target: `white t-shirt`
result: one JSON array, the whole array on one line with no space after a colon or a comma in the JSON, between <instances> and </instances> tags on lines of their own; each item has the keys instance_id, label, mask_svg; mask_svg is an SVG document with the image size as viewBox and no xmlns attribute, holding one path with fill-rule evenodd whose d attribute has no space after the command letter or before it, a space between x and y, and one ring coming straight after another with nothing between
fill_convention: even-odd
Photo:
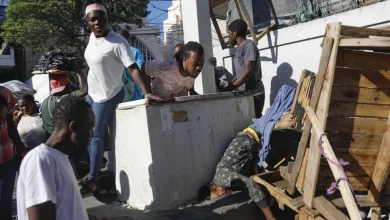
<instances>
[{"instance_id":1,"label":"white t-shirt","mask_svg":"<svg viewBox=\"0 0 390 220\"><path fill-rule=\"evenodd\" d=\"M171 61L149 61L145 62L145 73L150 76L154 76L155 78L152 83L152 93L160 97L165 100L171 98L182 96L187 96L189 91L194 85L195 79L189 77L185 77L181 75L177 61L173 60Z\"/></svg>"},{"instance_id":2,"label":"white t-shirt","mask_svg":"<svg viewBox=\"0 0 390 220\"><path fill-rule=\"evenodd\" d=\"M90 95L94 102L101 103L106 101L112 98L119 93L123 86L122 80L123 66L128 67L135 63L134 55L131 52L129 42L120 35L111 30L106 37L96 39L94 33L91 33L90 39L84 55L90 69L88 75L88 94Z\"/></svg>"},{"instance_id":3,"label":"white t-shirt","mask_svg":"<svg viewBox=\"0 0 390 220\"><path fill-rule=\"evenodd\" d=\"M68 156L55 149L42 144L28 153L22 162L19 173L19 177L17 185L17 211L19 220L28 220L27 208L50 201L56 205L56 220L88 220L88 216L83 203L80 192L78 188L76 179L71 167Z\"/></svg>"}]
</instances>

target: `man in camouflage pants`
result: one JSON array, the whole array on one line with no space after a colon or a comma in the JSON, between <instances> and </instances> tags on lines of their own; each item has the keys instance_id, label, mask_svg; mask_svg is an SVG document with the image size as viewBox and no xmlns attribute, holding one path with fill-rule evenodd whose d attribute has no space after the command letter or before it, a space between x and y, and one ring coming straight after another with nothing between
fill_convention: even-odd
<instances>
[{"instance_id":1,"label":"man in camouflage pants","mask_svg":"<svg viewBox=\"0 0 390 220\"><path fill-rule=\"evenodd\" d=\"M249 177L254 175L254 168L257 164L258 160L258 155L260 148L260 144L259 135L251 127L238 134L232 141L221 160L217 166L216 171L211 188L211 198L220 197L229 193L227 189L242 191L248 191L250 197L258 206L263 212L267 220L271 220L275 219L269 207L265 198L265 195L260 186Z\"/></svg>"}]
</instances>

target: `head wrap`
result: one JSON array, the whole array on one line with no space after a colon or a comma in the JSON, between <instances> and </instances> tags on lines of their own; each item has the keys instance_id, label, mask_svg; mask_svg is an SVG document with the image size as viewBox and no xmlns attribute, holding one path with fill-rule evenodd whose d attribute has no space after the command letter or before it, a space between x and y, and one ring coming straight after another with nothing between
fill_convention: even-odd
<instances>
[{"instance_id":1,"label":"head wrap","mask_svg":"<svg viewBox=\"0 0 390 220\"><path fill-rule=\"evenodd\" d=\"M85 15L87 15L92 11L99 10L97 11L102 11L106 13L107 13L107 11L104 5L102 4L97 3L93 3L93 4L88 5L85 10Z\"/></svg>"}]
</instances>

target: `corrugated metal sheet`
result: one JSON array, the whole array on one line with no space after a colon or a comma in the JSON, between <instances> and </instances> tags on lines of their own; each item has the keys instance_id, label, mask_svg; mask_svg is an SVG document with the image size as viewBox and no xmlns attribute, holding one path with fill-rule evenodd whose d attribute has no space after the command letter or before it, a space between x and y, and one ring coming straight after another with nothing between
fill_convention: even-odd
<instances>
[{"instance_id":1,"label":"corrugated metal sheet","mask_svg":"<svg viewBox=\"0 0 390 220\"><path fill-rule=\"evenodd\" d=\"M311 0L316 4L320 6L322 13L322 17L325 17L355 9L369 5L379 2L386 1L384 0ZM277 16L280 20L290 25L297 24L296 14L300 4L301 0L272 0ZM227 5L228 0L224 1L220 0L212 0L220 4L213 9L217 16L222 19L226 19ZM267 2L267 0L255 0L258 1L262 1Z\"/></svg>"}]
</instances>

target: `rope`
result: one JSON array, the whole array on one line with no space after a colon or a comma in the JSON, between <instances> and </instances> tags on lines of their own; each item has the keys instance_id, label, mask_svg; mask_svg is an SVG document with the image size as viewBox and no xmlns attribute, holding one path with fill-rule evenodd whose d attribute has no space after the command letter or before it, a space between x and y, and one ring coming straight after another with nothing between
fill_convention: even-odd
<instances>
[{"instance_id":1,"label":"rope","mask_svg":"<svg viewBox=\"0 0 390 220\"><path fill-rule=\"evenodd\" d=\"M327 135L328 134L324 133L322 134L321 134L318 141L318 145L321 155L329 161L327 162L330 162L335 165L342 171L343 175L344 176L339 178L334 182L332 182L330 187L327 190L327 194L330 195L334 193L338 187L339 182L341 181L345 181L347 182L350 189L355 200L356 202L356 197L352 189L352 186L348 179L347 175L343 167L349 164L349 162L345 162L341 159L340 158L338 162L336 162L327 157L324 151L324 149L322 145L323 143L323 137ZM359 210L361 217L364 218L366 217L366 213L360 210ZM359 204L356 205L359 207Z\"/></svg>"}]
</instances>

